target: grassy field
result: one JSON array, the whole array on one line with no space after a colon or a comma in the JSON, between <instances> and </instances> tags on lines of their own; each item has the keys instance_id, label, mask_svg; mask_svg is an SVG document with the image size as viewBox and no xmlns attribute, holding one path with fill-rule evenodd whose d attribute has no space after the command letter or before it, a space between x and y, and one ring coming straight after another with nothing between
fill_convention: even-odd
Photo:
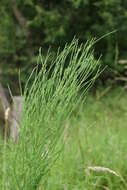
<instances>
[{"instance_id":1,"label":"grassy field","mask_svg":"<svg viewBox=\"0 0 127 190\"><path fill-rule=\"evenodd\" d=\"M99 190L103 189L108 190L126 190L127 188L127 126L127 94L125 90L120 89L111 90L111 91L98 101L90 95L88 96L86 104L78 116L74 117L71 121L67 123L64 140L65 142L64 150L59 158L53 167L50 172L50 176L48 180L45 185L44 189L53 190ZM102 168L93 168L96 166L100 166ZM90 171L89 167L93 167ZM97 171L91 171L92 169Z\"/></svg>"}]
</instances>

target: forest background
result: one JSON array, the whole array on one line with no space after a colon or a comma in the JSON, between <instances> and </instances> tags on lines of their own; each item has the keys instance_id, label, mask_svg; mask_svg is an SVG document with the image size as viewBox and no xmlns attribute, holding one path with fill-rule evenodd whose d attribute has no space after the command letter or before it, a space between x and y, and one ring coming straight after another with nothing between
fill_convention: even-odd
<instances>
[{"instance_id":1,"label":"forest background","mask_svg":"<svg viewBox=\"0 0 127 190\"><path fill-rule=\"evenodd\" d=\"M21 84L24 85L29 75L37 64L37 58L40 46L42 49L42 53L44 57L48 49L51 48L52 53L56 52L58 47L64 47L65 43L70 42L74 37L78 38L80 42L84 42L93 37L99 39L104 35L116 30L116 32L105 37L95 44L95 55L97 59L101 55L102 65L107 67L97 82L98 86L102 86L106 84L125 84L127 80L126 64L127 56L127 5L126 0L61 0L9 0L1 0L0 3L0 80L5 87L10 86L14 94L19 94L19 69L21 73Z\"/></svg>"}]
</instances>

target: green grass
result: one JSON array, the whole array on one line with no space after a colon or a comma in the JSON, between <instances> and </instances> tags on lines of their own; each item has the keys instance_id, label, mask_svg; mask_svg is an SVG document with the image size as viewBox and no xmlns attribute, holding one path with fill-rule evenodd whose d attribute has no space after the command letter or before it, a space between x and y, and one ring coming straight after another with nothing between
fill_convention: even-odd
<instances>
[{"instance_id":1,"label":"green grass","mask_svg":"<svg viewBox=\"0 0 127 190\"><path fill-rule=\"evenodd\" d=\"M86 93L95 80L98 74L99 61L94 59L93 48L94 40L88 41L85 45L83 44L79 45L78 40L74 39L71 44L66 44L63 50L58 49L58 51L54 57L49 51L44 59L40 51L38 62L41 64L41 69L39 72L37 67L31 75L35 74L35 79L30 89L28 89L29 83L29 79L25 87L23 110L20 126L20 137L18 142L14 143L13 141L4 139L4 142L1 142L1 157L0 166L1 170L0 185L0 189L5 190L38 190L43 182L46 184L49 177L50 170L62 151L64 143L63 138L65 126L71 115L84 101Z\"/></svg>"},{"instance_id":2,"label":"green grass","mask_svg":"<svg viewBox=\"0 0 127 190\"><path fill-rule=\"evenodd\" d=\"M0 142L0 167L1 171L0 176L0 189L5 190L102 190L126 190L127 172L127 140L126 136L127 132L127 105L126 101L127 95L122 89L114 90L98 101L90 94L86 100L86 94L89 88L93 83L98 75L98 71L99 61L94 59L92 47L94 42L93 40L84 45L79 46L78 40L74 40L71 44L65 46L63 50L59 50L53 58L49 51L45 60L40 53L39 57L42 67L37 75L37 70L33 71L35 75L35 79L29 91L27 82L24 94L24 104L20 129L20 137L17 144L10 140L5 140ZM95 169L95 166L99 168L99 172L89 170L90 167Z\"/></svg>"},{"instance_id":3,"label":"green grass","mask_svg":"<svg viewBox=\"0 0 127 190\"><path fill-rule=\"evenodd\" d=\"M68 125L68 130L66 136L67 136L64 149L59 159L56 163L52 169L50 173L51 176L47 183L44 189L51 190L100 190L126 190L127 188L127 128L127 96L126 92L121 89L111 90L108 94L99 101L96 101L96 99L90 95L88 96L86 105L85 105L80 113L77 118L74 117ZM108 168L116 172L120 177L114 175L110 173L101 172L97 172L91 171L90 173L86 170L88 166L99 166Z\"/></svg>"}]
</instances>

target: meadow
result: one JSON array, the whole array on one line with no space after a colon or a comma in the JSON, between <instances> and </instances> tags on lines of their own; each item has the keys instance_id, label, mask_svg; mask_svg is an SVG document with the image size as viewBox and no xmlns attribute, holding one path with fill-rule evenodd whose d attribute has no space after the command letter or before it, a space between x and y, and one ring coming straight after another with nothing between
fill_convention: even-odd
<instances>
[{"instance_id":1,"label":"meadow","mask_svg":"<svg viewBox=\"0 0 127 190\"><path fill-rule=\"evenodd\" d=\"M95 97L89 94L87 98L87 103L84 105L77 118L74 117L68 124L67 136L65 140L65 145L64 150L59 158L53 167L50 174L51 175L47 183L47 188L43 189L64 190L126 190L127 188L127 140L126 136L127 132L127 110L126 103L127 95L126 91L119 87L114 89L113 89L106 95L101 99L98 102ZM99 169L94 168L95 166L104 167ZM87 171L89 167L93 167L91 171ZM111 172L106 169L112 170Z\"/></svg>"}]
</instances>

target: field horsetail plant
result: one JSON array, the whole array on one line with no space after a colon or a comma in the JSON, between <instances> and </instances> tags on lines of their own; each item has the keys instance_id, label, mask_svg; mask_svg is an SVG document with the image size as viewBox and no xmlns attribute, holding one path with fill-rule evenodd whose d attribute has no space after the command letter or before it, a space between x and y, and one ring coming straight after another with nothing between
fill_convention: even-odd
<instances>
[{"instance_id":1,"label":"field horsetail plant","mask_svg":"<svg viewBox=\"0 0 127 190\"><path fill-rule=\"evenodd\" d=\"M41 52L39 54L39 64L41 64L41 68L37 73L35 67L35 78L30 89L28 91L28 86L29 80L26 85L24 95L24 101L22 117L20 127L20 137L18 143L14 143L10 141L6 141L6 148L2 149L3 153L3 161L1 161L1 176L0 189L7 190L35 190L44 188L42 185L48 176L48 172L58 157L62 148L59 144L63 136L64 129L66 122L75 108L83 102L89 88L93 83L98 75L99 71L99 61L94 58L94 53L93 48L94 40L88 41L85 45L81 44L80 46L78 40L74 39L70 44L65 45L63 50L58 50L54 57L48 50L47 56L43 59Z\"/></svg>"}]
</instances>

